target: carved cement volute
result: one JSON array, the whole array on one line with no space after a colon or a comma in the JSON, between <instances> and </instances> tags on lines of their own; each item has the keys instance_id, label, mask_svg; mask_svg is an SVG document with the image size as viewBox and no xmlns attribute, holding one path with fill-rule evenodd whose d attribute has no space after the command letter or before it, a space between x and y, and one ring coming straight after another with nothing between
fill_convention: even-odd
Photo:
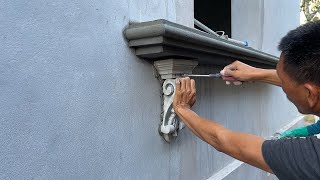
<instances>
[{"instance_id":1,"label":"carved cement volute","mask_svg":"<svg viewBox=\"0 0 320 180\"><path fill-rule=\"evenodd\" d=\"M195 61L190 60L172 59L167 60L155 61L154 64L157 70L160 75L162 80L164 80L162 87L163 95L162 93L163 98L162 109L162 117L160 125L159 130L160 135L168 142L169 142L178 135L178 131L182 129L185 126L183 122L179 120L174 111L173 107L173 103L175 92L175 79L183 74L190 74L194 68L198 63Z\"/></svg>"},{"instance_id":2,"label":"carved cement volute","mask_svg":"<svg viewBox=\"0 0 320 180\"><path fill-rule=\"evenodd\" d=\"M178 118L175 113L173 107L173 103L175 92L175 79L166 79L163 84L163 102L164 100L163 107L163 113L162 122L160 126L160 133L164 138L167 142L170 142L172 138L177 136L178 134L178 130L183 128L184 124L178 120Z\"/></svg>"}]
</instances>

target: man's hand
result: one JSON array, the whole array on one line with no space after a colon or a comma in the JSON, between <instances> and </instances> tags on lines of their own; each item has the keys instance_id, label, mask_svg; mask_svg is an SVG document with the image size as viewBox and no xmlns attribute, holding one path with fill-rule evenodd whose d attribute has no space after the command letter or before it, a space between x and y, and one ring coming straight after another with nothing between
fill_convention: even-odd
<instances>
[{"instance_id":1,"label":"man's hand","mask_svg":"<svg viewBox=\"0 0 320 180\"><path fill-rule=\"evenodd\" d=\"M229 82L230 81L235 83L233 84L237 85L239 85L234 82L246 82L258 81L278 86L282 86L282 83L277 74L277 71L274 69L266 69L256 68L243 63L239 61L236 61L231 64L227 66L220 72L223 77L222 77L225 81Z\"/></svg>"},{"instance_id":2,"label":"man's hand","mask_svg":"<svg viewBox=\"0 0 320 180\"><path fill-rule=\"evenodd\" d=\"M190 109L194 104L196 100L196 93L195 82L194 80L189 78L190 77L185 77L187 78L176 79L176 89L175 93L174 102L173 104L175 112L178 112L178 109L181 108L186 108Z\"/></svg>"},{"instance_id":3,"label":"man's hand","mask_svg":"<svg viewBox=\"0 0 320 180\"><path fill-rule=\"evenodd\" d=\"M231 64L227 66L220 72L223 76L223 80L230 81L242 81L244 82L249 81L253 81L257 80L257 73L259 70L259 69L248 65L243 63L239 61L236 61Z\"/></svg>"}]
</instances>

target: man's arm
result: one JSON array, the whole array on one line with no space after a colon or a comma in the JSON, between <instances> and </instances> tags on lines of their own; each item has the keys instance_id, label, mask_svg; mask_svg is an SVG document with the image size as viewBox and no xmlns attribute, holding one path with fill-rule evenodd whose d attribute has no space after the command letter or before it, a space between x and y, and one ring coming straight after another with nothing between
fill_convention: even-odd
<instances>
[{"instance_id":1,"label":"man's arm","mask_svg":"<svg viewBox=\"0 0 320 180\"><path fill-rule=\"evenodd\" d=\"M269 167L265 161L262 154L262 146L264 139L253 135L242 133L232 131L225 128L219 124L213 121L203 118L199 116L191 110L187 108L177 108L177 111L175 111L180 118L191 130L195 134L204 141L208 143L212 146L219 151L229 155L239 160L266 171L272 173L271 169Z\"/></svg>"},{"instance_id":2,"label":"man's arm","mask_svg":"<svg viewBox=\"0 0 320 180\"><path fill-rule=\"evenodd\" d=\"M191 130L195 134L200 138L211 145L216 149L237 159L247 163L261 169L272 173L270 168L265 161L262 154L262 146L264 139L258 137L253 135L242 133L234 132L225 128L219 124L213 121L203 118L199 116L194 112L190 109L195 102L195 81L188 78L184 78L176 81L176 92L174 102L174 106L175 112L180 118Z\"/></svg>"},{"instance_id":3,"label":"man's arm","mask_svg":"<svg viewBox=\"0 0 320 180\"><path fill-rule=\"evenodd\" d=\"M221 72L221 73L224 77L222 78L227 81L234 81L234 80L246 82L247 81L255 81L267 83L279 86L281 86L281 81L279 78L275 69L266 69L256 68L243 63L239 61L236 61L231 64L225 67Z\"/></svg>"}]
</instances>

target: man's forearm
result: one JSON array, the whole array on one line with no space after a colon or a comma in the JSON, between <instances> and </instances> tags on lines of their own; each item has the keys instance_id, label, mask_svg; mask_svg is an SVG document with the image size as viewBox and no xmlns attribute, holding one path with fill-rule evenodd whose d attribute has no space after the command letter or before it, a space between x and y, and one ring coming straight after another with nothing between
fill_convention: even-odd
<instances>
[{"instance_id":1,"label":"man's forearm","mask_svg":"<svg viewBox=\"0 0 320 180\"><path fill-rule=\"evenodd\" d=\"M258 69L258 70L255 75L256 77L256 81L258 81L271 84L278 86L280 86L281 88L282 84L280 78L279 78L277 73L276 70L272 69Z\"/></svg>"},{"instance_id":2,"label":"man's forearm","mask_svg":"<svg viewBox=\"0 0 320 180\"><path fill-rule=\"evenodd\" d=\"M258 137L253 135L235 132L229 130L225 128L221 125L215 122L208 119L203 118L199 116L191 110L187 108L177 108L176 111L177 114L184 123L200 138L211 145L216 149L244 162L245 162L266 171L271 172L270 168L268 166L264 160L262 154L261 149L264 139Z\"/></svg>"},{"instance_id":3,"label":"man's forearm","mask_svg":"<svg viewBox=\"0 0 320 180\"><path fill-rule=\"evenodd\" d=\"M218 141L219 130L220 131L225 129L225 128L217 123L211 121L204 118L202 118L192 111L193 110L183 108L179 108L177 112L176 113L185 124L189 127L191 131L201 139L206 142L210 144L215 148L220 151L220 145Z\"/></svg>"}]
</instances>

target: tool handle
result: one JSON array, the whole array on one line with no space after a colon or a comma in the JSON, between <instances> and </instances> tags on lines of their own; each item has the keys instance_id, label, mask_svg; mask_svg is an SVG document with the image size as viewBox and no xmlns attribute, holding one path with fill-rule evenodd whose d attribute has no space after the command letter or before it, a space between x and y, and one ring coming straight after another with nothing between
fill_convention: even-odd
<instances>
[{"instance_id":1,"label":"tool handle","mask_svg":"<svg viewBox=\"0 0 320 180\"><path fill-rule=\"evenodd\" d=\"M237 85L242 85L242 82L240 81L232 81L233 84L239 86ZM226 81L226 84L229 85L232 83L230 81Z\"/></svg>"}]
</instances>

